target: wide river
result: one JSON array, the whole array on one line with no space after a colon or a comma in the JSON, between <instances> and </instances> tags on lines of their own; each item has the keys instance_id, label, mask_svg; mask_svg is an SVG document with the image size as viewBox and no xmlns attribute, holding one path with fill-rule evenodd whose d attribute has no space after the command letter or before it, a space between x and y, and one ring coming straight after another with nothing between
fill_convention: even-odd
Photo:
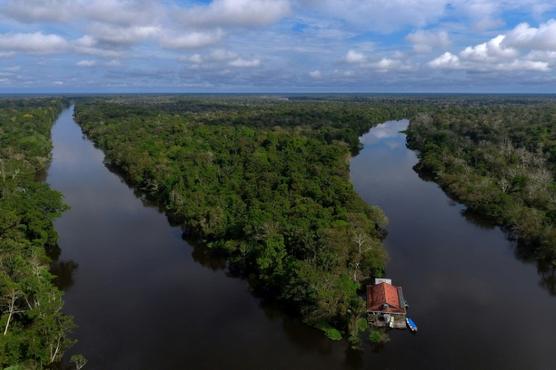
<instances>
[{"instance_id":1,"label":"wide river","mask_svg":"<svg viewBox=\"0 0 556 370\"><path fill-rule=\"evenodd\" d=\"M407 121L388 122L374 128L361 138L365 148L351 161L351 175L355 188L366 201L381 206L390 219L389 234L385 242L391 259L387 275L404 288L411 314L421 329L416 336L404 331L391 333L391 342L378 348L367 345L362 351L351 351L344 342L331 342L314 330L283 314L253 295L245 281L228 276L224 264L205 255L201 248L194 248L182 240L182 230L170 224L159 210L136 196L120 177L103 164L103 154L86 138L73 120L71 108L62 113L53 129L53 159L48 174L48 183L63 194L71 209L55 222L60 237L61 261L73 261L78 265L70 276L64 275L66 313L73 315L78 326L73 335L79 341L70 352L83 354L89 359L87 369L473 369L556 369L556 298L540 285L535 265L521 262L515 255L515 247L499 230L464 217L462 206L452 201L433 183L421 180L411 167L417 162L415 153L405 148L405 136L398 132L407 125Z\"/></svg>"}]
</instances>

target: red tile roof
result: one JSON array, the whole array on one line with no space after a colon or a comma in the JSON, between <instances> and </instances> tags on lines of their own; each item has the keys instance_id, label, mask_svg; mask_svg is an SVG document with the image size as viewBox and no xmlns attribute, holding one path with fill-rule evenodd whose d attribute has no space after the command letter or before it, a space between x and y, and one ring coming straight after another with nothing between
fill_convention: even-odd
<instances>
[{"instance_id":1,"label":"red tile roof","mask_svg":"<svg viewBox=\"0 0 556 370\"><path fill-rule=\"evenodd\" d=\"M405 307L402 307L398 292L398 288L388 283L383 282L379 284L367 286L367 311L377 311L397 313L405 313Z\"/></svg>"}]
</instances>

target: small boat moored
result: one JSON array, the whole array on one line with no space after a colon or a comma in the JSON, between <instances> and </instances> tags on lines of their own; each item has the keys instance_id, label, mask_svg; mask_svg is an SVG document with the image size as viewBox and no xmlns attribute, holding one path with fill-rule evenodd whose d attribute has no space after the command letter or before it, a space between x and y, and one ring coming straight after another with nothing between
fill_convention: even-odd
<instances>
[{"instance_id":1,"label":"small boat moored","mask_svg":"<svg viewBox=\"0 0 556 370\"><path fill-rule=\"evenodd\" d=\"M418 331L418 328L416 324L411 318L407 317L406 320L407 327L408 327L410 331L414 333Z\"/></svg>"}]
</instances>

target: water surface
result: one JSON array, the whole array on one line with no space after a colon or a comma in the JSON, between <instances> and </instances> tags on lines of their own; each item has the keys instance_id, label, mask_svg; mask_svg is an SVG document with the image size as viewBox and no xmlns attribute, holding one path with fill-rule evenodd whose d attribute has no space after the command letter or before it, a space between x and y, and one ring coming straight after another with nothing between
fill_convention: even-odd
<instances>
[{"instance_id":1,"label":"water surface","mask_svg":"<svg viewBox=\"0 0 556 370\"><path fill-rule=\"evenodd\" d=\"M404 287L404 293L410 304L410 313L421 329L415 337L396 337L386 350L401 354L389 364L394 368L445 369L556 369L556 298L540 286L535 265L525 263L516 258L514 242L509 242L500 229L464 216L465 207L449 199L435 183L423 181L412 168L417 162L416 154L405 146L406 136L398 131L407 128L408 120L390 122L377 126L361 138L364 148L351 162L351 176L356 189L366 202L380 206L390 218L389 234L385 242L391 259L387 269L389 277Z\"/></svg>"},{"instance_id":2,"label":"water surface","mask_svg":"<svg viewBox=\"0 0 556 370\"><path fill-rule=\"evenodd\" d=\"M363 351L350 351L344 343L330 342L314 330L264 304L250 292L246 281L228 276L221 261L212 259L183 241L181 228L171 226L164 215L138 198L122 179L105 167L103 154L86 139L72 117L72 108L62 113L53 130L53 158L47 181L63 194L71 209L56 221L63 261L74 261L78 266L66 280L65 311L74 316L78 327L74 336L79 342L70 353L83 353L89 360L88 369L330 369L467 369L471 368L548 369L555 367L551 350L556 342L556 300L538 285L535 268L516 259L511 245L498 229L486 229L467 220L461 215L462 207L450 201L436 185L422 181L411 168L416 162L415 154L404 147L404 135L396 133L408 123L402 121L379 126L362 138L366 148L352 160L352 179L357 190L366 201L383 207L391 222L386 242L392 261L388 267L388 275L404 287L414 317L421 328L417 337L404 332L393 333L391 342L379 349L366 346Z\"/></svg>"}]
</instances>

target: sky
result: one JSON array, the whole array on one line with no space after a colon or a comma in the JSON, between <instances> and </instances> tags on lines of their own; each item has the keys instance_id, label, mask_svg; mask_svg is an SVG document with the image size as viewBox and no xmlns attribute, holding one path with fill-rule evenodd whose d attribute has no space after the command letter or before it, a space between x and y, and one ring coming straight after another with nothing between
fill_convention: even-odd
<instances>
[{"instance_id":1,"label":"sky","mask_svg":"<svg viewBox=\"0 0 556 370\"><path fill-rule=\"evenodd\" d=\"M0 0L0 93L91 92L215 92L395 92L548 93L556 93L556 0L160 0Z\"/></svg>"}]
</instances>

